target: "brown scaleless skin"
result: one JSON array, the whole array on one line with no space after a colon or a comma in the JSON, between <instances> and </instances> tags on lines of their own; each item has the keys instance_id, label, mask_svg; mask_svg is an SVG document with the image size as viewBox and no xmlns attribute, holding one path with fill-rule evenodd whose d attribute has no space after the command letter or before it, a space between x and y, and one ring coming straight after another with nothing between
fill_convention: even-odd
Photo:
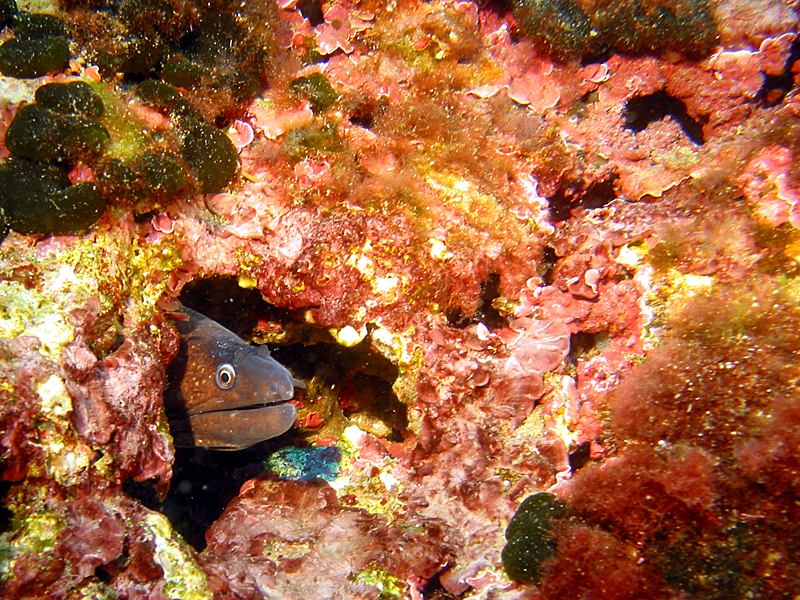
<instances>
[{"instance_id":1,"label":"brown scaleless skin","mask_svg":"<svg viewBox=\"0 0 800 600\"><path fill-rule=\"evenodd\" d=\"M552 59L527 38L503 3L456 0L249 2L225 22L232 40L203 33L206 11L231 11L226 5L127 0L122 9L72 1L61 8L73 41L70 70L34 80L3 80L1 130L43 82L83 77L102 95L110 140L102 160L135 165L139 157L172 158L189 183L180 188L155 180L158 197L129 191L121 175L106 212L91 230L74 235L26 236L11 231L0 246L0 461L5 499L0 540L0 596L12 598L304 598L634 599L779 598L800 590L800 574L792 557L798 542L798 338L800 183L798 179L797 6L780 0L719 0L712 9L719 40L706 56L626 54L601 49L584 61ZM337 480L298 480L236 468L218 474L239 493L205 533L205 551L190 549L166 518L133 496L137 484L163 496L178 465L162 401L167 369L179 350L178 332L166 317L194 282L232 281L259 297L245 341L286 343L309 388L295 397L298 421L282 442L296 450L335 445L343 455ZM207 123L230 133L241 166L223 192L202 196L180 153L181 136L172 117L141 107L128 83L156 78L176 65L184 87L173 85ZM555 552L542 564L540 585L511 582L501 564L505 527L525 497L545 490L560 497L569 514L552 525ZM122 58L140 56L143 38L161 55L142 73L123 74ZM191 490L196 513L213 489ZM67 165L89 183L94 166ZM207 300L232 314L228 297ZM191 487L175 478L172 491Z\"/></svg>"},{"instance_id":2,"label":"brown scaleless skin","mask_svg":"<svg viewBox=\"0 0 800 600\"><path fill-rule=\"evenodd\" d=\"M293 397L295 381L290 372L273 358L265 347L249 346L240 338L214 321L186 307L179 307L175 326L181 334L181 346L177 356L170 365L164 399L164 407L170 422L170 431L176 446L192 446L233 450L242 449L285 433L295 422L296 408L288 402Z\"/></svg>"}]
</instances>

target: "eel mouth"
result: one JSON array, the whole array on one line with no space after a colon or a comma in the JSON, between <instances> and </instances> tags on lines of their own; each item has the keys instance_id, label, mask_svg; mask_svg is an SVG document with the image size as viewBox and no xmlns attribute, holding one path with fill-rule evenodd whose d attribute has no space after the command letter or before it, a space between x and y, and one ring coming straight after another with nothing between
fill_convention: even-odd
<instances>
[{"instance_id":1,"label":"eel mouth","mask_svg":"<svg viewBox=\"0 0 800 600\"><path fill-rule=\"evenodd\" d=\"M234 409L220 410L194 414L171 424L175 446L198 446L216 449L239 450L280 435L289 430L295 422L297 411L295 405L288 400L283 400L273 403L251 405Z\"/></svg>"},{"instance_id":2,"label":"eel mouth","mask_svg":"<svg viewBox=\"0 0 800 600\"><path fill-rule=\"evenodd\" d=\"M190 418L201 415L205 415L218 413L235 412L241 412L252 411L291 403L293 398L270 401L257 402L249 405L238 406L234 408L220 408L192 413L188 416Z\"/></svg>"}]
</instances>

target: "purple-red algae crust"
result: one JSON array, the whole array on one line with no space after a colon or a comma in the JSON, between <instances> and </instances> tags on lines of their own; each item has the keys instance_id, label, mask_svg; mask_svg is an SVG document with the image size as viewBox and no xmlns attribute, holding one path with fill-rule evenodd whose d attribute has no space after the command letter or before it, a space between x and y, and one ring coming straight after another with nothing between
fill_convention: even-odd
<instances>
[{"instance_id":1,"label":"purple-red algae crust","mask_svg":"<svg viewBox=\"0 0 800 600\"><path fill-rule=\"evenodd\" d=\"M653 52L596 46L583 65L544 50L525 34L521 17L491 3L465 0L402 1L250 2L225 30L249 35L231 47L201 30L208 6L128 0L117 17L81 1L63 4L78 51L68 70L38 82L82 77L103 94L115 158L175 155L182 116L151 111L121 85L123 66L151 35L161 53L134 76L171 80L179 106L227 129L241 167L225 190L201 196L189 185L170 194L121 193L92 230L80 236L7 236L0 247L0 463L9 518L0 535L0 596L20 598L461 598L510 599L777 598L800 589L800 572L792 558L800 538L798 506L800 403L796 390L800 344L800 180L798 176L797 7L786 3L725 0L704 8L715 22L700 51L686 57L659 45ZM171 482L174 454L162 403L166 367L177 351L177 334L164 317L188 282L228 276L284 311L283 322L260 320L261 333L281 339L368 346L394 365L391 411L366 395L373 389L349 373L341 388L326 389L318 377L299 395L298 444L337 445L345 457L337 480L286 481L270 473L250 479L206 533L205 551L190 550L166 519L126 494L125 481L150 482L163 493ZM553 524L554 554L542 563L539 585L513 583L501 568L504 528L525 496L547 490L565 502L568 515ZM35 88L10 80L3 89L2 131ZM92 181L92 168L75 164L71 178ZM198 40L181 39L195 25Z\"/></svg>"}]
</instances>

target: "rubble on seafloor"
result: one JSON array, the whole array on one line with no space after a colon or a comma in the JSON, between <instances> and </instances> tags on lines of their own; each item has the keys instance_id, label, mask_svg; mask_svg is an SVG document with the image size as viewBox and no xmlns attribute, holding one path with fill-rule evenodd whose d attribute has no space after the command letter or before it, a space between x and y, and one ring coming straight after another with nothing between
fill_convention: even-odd
<instances>
[{"instance_id":1,"label":"rubble on seafloor","mask_svg":"<svg viewBox=\"0 0 800 600\"><path fill-rule=\"evenodd\" d=\"M484 599L784 598L800 590L798 506L800 299L800 125L798 3L788 0L640 0L628 3L526 0L260 0L236 5L146 0L14 4L0 1L0 125L6 142L0 150L0 491L0 596L9 598ZM178 334L168 318L180 299L254 343L264 343L307 387L294 395L299 417L291 432L238 453L174 448L162 402L167 367L178 351Z\"/></svg>"}]
</instances>

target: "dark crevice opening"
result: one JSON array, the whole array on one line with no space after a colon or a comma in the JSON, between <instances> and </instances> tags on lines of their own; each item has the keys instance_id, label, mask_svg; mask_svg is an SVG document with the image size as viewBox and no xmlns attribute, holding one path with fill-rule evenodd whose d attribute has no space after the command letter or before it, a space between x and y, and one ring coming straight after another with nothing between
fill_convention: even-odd
<instances>
[{"instance_id":1,"label":"dark crevice opening","mask_svg":"<svg viewBox=\"0 0 800 600\"><path fill-rule=\"evenodd\" d=\"M345 426L361 417L386 423L391 430L383 437L390 441L402 441L409 434L406 407L397 397L392 387L399 374L398 367L374 348L369 333L362 342L348 348L336 343L326 327L308 324L297 313L268 304L257 290L240 288L236 278L222 276L187 283L179 297L183 304L215 320L247 341L261 342L279 340L287 344L282 346L270 345L272 356L310 386L308 390L296 390L295 398L302 407L298 412L300 417L316 411ZM310 443L304 437L315 433L304 426L296 426L283 435L237 451L221 451L198 448L177 448L169 491L162 499L153 483L125 482L125 491L149 508L163 512L186 541L200 552L205 546L205 532L218 518L246 481L265 473L265 464L271 454L287 445L305 449Z\"/></svg>"},{"instance_id":2,"label":"dark crevice opening","mask_svg":"<svg viewBox=\"0 0 800 600\"><path fill-rule=\"evenodd\" d=\"M463 329L471 325L482 323L490 329L499 329L507 325L507 320L494 306L496 300L502 297L500 286L500 275L492 272L481 285L480 303L474 315L465 315L463 310L459 307L452 307L445 310L445 316L449 326L458 329Z\"/></svg>"},{"instance_id":3,"label":"dark crevice opening","mask_svg":"<svg viewBox=\"0 0 800 600\"><path fill-rule=\"evenodd\" d=\"M398 398L392 387L399 375L397 366L375 349L369 334L360 342L351 347L345 347L340 344L326 341L327 330L316 336L317 342L312 344L296 344L273 348L273 356L292 371L299 378L312 384L304 401L309 411L329 415L328 419L346 419L350 422L381 422L392 430L382 437L392 442L401 442L408 434L407 408Z\"/></svg>"},{"instance_id":4,"label":"dark crevice opening","mask_svg":"<svg viewBox=\"0 0 800 600\"><path fill-rule=\"evenodd\" d=\"M483 8L488 8L493 10L497 12L506 12L510 10L512 6L512 0L479 0L478 4Z\"/></svg>"},{"instance_id":5,"label":"dark crevice opening","mask_svg":"<svg viewBox=\"0 0 800 600\"><path fill-rule=\"evenodd\" d=\"M6 481L0 481L0 534L4 533L10 530L13 517L13 513L7 508L7 496L14 482Z\"/></svg>"},{"instance_id":6,"label":"dark crevice opening","mask_svg":"<svg viewBox=\"0 0 800 600\"><path fill-rule=\"evenodd\" d=\"M460 597L447 591L442 585L440 581L439 573L438 573L428 580L421 591L421 596L426 600L456 600Z\"/></svg>"},{"instance_id":7,"label":"dark crevice opening","mask_svg":"<svg viewBox=\"0 0 800 600\"><path fill-rule=\"evenodd\" d=\"M540 276L542 280L542 284L546 286L552 285L554 278L554 268L558 258L555 249L549 246L544 246L541 264L541 272Z\"/></svg>"},{"instance_id":8,"label":"dark crevice opening","mask_svg":"<svg viewBox=\"0 0 800 600\"><path fill-rule=\"evenodd\" d=\"M632 98L626 103L625 112L625 127L635 132L643 131L651 123L660 121L667 116L672 117L680 126L689 139L697 145L702 145L705 141L702 128L702 124L689 115L685 103L681 100L669 95L664 89L650 94Z\"/></svg>"},{"instance_id":9,"label":"dark crevice opening","mask_svg":"<svg viewBox=\"0 0 800 600\"><path fill-rule=\"evenodd\" d=\"M500 287L500 276L496 273L491 273L487 279L483 282L481 289L481 302L478 312L482 322L490 329L501 329L506 325L507 321L505 317L495 308L494 303L501 298L502 294Z\"/></svg>"},{"instance_id":10,"label":"dark crevice opening","mask_svg":"<svg viewBox=\"0 0 800 600\"><path fill-rule=\"evenodd\" d=\"M611 337L607 331L601 331L594 333L588 333L583 331L579 331L571 335L570 342L570 348L568 360L571 364L576 365L579 359L586 359L594 356L608 347L609 341Z\"/></svg>"},{"instance_id":11,"label":"dark crevice opening","mask_svg":"<svg viewBox=\"0 0 800 600\"><path fill-rule=\"evenodd\" d=\"M785 64L783 71L780 75L765 75L763 84L759 94L759 99L768 107L775 106L781 103L789 91L794 88L795 75L792 71L792 67L796 61L800 61L800 38L796 38L793 43L791 49L790 54Z\"/></svg>"},{"instance_id":12,"label":"dark crevice opening","mask_svg":"<svg viewBox=\"0 0 800 600\"><path fill-rule=\"evenodd\" d=\"M276 307L265 301L258 290L242 288L235 277L219 276L188 282L181 291L180 299L183 304L214 320L243 338L250 339L258 327L259 320L272 322L291 323L300 321L300 317L290 311Z\"/></svg>"},{"instance_id":13,"label":"dark crevice opening","mask_svg":"<svg viewBox=\"0 0 800 600\"><path fill-rule=\"evenodd\" d=\"M139 483L130 478L123 486L123 491L149 508L160 512L168 518L176 531L199 552L206 547L205 533L220 516L229 502L237 496L242 484L264 472L265 461L272 452L293 442L291 434L287 434L240 451L219 451L189 448L176 448L172 479L169 490L164 499L160 498L155 486L149 482Z\"/></svg>"},{"instance_id":14,"label":"dark crevice opening","mask_svg":"<svg viewBox=\"0 0 800 600\"><path fill-rule=\"evenodd\" d=\"M571 451L568 456L570 468L573 472L576 471L586 465L591 459L590 452L591 454L591 446L590 442L584 442Z\"/></svg>"},{"instance_id":15,"label":"dark crevice opening","mask_svg":"<svg viewBox=\"0 0 800 600\"><path fill-rule=\"evenodd\" d=\"M580 183L570 182L563 183L555 193L549 199L550 220L555 223L560 223L568 220L572 215L572 211L578 208L589 209L587 210L602 208L617 198L616 185L619 176L615 174L605 179L591 183L587 188L583 188Z\"/></svg>"},{"instance_id":16,"label":"dark crevice opening","mask_svg":"<svg viewBox=\"0 0 800 600\"><path fill-rule=\"evenodd\" d=\"M374 112L373 108L367 105L359 105L354 107L349 118L351 124L366 129L372 129L374 122Z\"/></svg>"},{"instance_id":17,"label":"dark crevice opening","mask_svg":"<svg viewBox=\"0 0 800 600\"><path fill-rule=\"evenodd\" d=\"M315 27L324 23L324 15L322 9L318 0L301 0L297 3L296 7L305 18L308 19L312 27Z\"/></svg>"},{"instance_id":18,"label":"dark crevice opening","mask_svg":"<svg viewBox=\"0 0 800 600\"><path fill-rule=\"evenodd\" d=\"M581 58L581 66L584 67L592 64L605 63L617 52L612 48L607 46L603 46L594 50Z\"/></svg>"}]
</instances>

